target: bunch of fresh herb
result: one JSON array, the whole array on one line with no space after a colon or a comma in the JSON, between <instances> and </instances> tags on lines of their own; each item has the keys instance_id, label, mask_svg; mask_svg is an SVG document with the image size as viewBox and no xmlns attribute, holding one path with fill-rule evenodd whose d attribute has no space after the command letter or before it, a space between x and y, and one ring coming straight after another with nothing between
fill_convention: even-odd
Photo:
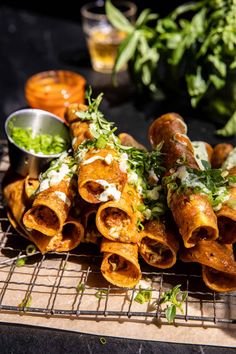
<instances>
[{"instance_id":1,"label":"bunch of fresh herb","mask_svg":"<svg viewBox=\"0 0 236 354\"><path fill-rule=\"evenodd\" d=\"M229 120L223 129L219 129L218 133L226 136L236 134L236 98L235 94L236 76L236 0L205 0L183 4L178 7L166 17L159 19L157 14L152 14L149 9L144 9L133 26L108 0L106 4L106 9L109 20L117 28L127 32L127 38L120 44L113 73L117 73L127 62L132 77L137 85L142 91L147 90L154 96L158 98L163 98L163 94L181 94L188 99L193 107L207 108L209 112L213 112L213 119L222 122Z\"/></svg>"}]
</instances>

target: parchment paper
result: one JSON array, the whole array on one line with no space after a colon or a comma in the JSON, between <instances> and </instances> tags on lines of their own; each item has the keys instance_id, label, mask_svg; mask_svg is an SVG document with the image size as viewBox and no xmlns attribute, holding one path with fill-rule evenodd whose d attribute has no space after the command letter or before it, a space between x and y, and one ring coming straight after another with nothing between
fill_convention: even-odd
<instances>
[{"instance_id":1,"label":"parchment paper","mask_svg":"<svg viewBox=\"0 0 236 354\"><path fill-rule=\"evenodd\" d=\"M152 284L153 290L151 303L141 305L131 300L132 294L124 290L114 290L110 287L110 295L100 299L96 297L98 291L109 286L102 277L99 270L99 260L95 257L91 260L87 254L78 256L55 255L47 256L43 259L41 255L37 254L28 258L25 265L21 267L15 267L17 257L21 256L21 251L28 243L19 237L10 226L4 214L4 209L1 204L1 228L0 235L1 239L0 270L0 288L1 322L24 324L106 336L112 336L148 340L209 345L219 345L236 347L236 324L226 324L212 322L212 318L221 319L236 319L236 296L215 296L210 293L197 296L189 292L188 306L184 310L184 315L209 318L211 322L178 319L175 324L168 324L165 318L161 321L154 317L145 317L143 313L148 312L160 295L159 292L161 276L158 272L152 278ZM19 312L18 306L30 293L29 310ZM190 281L190 290L203 285L199 276ZM8 165L8 162L4 154L0 167L1 178ZM166 275L164 279L166 288L173 286L173 276ZM85 284L83 297L76 287L81 283ZM174 282L185 284L186 280L174 277ZM81 314L76 317L75 310L80 310ZM129 317L128 313L134 313L138 316ZM115 314L105 316L106 312L112 314L112 310ZM62 309L68 313L59 313ZM124 313L123 317L115 313ZM37 312L30 312L31 307ZM91 313L86 315L86 310ZM44 315L42 309L47 312Z\"/></svg>"}]
</instances>

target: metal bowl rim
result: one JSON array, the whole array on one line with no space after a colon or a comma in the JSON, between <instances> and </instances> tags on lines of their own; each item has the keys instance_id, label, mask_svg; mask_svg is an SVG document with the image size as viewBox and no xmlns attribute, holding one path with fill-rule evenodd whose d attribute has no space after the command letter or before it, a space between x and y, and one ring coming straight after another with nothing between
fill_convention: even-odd
<instances>
[{"instance_id":1,"label":"metal bowl rim","mask_svg":"<svg viewBox=\"0 0 236 354\"><path fill-rule=\"evenodd\" d=\"M4 125L6 136L10 143L11 143L23 152L30 155L31 156L39 158L47 159L51 158L51 159L59 157L65 150L60 153L54 154L44 155L46 154L39 154L31 152L23 148L22 148L16 144L8 133L7 130L7 126L12 117L19 114L19 113L23 113L24 114L25 112L34 114L35 113L41 113L49 115L52 118L56 120L62 124L65 128L67 128L66 124L57 116L50 112L44 110L31 108L27 108L25 109L20 109L11 113L7 118L5 122L5 127Z\"/></svg>"}]
</instances>

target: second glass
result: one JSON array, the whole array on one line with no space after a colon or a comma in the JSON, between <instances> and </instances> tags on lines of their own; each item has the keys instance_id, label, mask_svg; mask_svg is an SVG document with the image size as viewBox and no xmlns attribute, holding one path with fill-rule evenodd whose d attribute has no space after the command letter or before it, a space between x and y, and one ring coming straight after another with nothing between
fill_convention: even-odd
<instances>
[{"instance_id":1,"label":"second glass","mask_svg":"<svg viewBox=\"0 0 236 354\"><path fill-rule=\"evenodd\" d=\"M126 32L115 29L111 24L106 16L104 2L102 1L95 2L92 2L85 5L81 9L83 29L85 34L90 55L91 63L94 70L103 73L111 73L114 65L117 53L117 50L122 40L127 36ZM131 22L134 21L137 9L134 3L127 1L112 2Z\"/></svg>"}]
</instances>

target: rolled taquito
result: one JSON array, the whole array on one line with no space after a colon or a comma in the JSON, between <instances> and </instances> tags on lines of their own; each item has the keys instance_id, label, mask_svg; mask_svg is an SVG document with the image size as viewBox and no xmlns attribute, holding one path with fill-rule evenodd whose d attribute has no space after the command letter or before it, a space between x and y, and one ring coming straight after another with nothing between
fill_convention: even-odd
<instances>
[{"instance_id":1,"label":"rolled taquito","mask_svg":"<svg viewBox=\"0 0 236 354\"><path fill-rule=\"evenodd\" d=\"M31 208L24 214L23 221L25 228L37 230L47 236L53 236L61 232L63 225L67 218L74 199L76 188L76 183L74 175L75 171L75 163L73 158L63 153L58 160L54 161L51 167L47 171L42 174L39 187L35 194L35 197Z\"/></svg>"},{"instance_id":2,"label":"rolled taquito","mask_svg":"<svg viewBox=\"0 0 236 354\"><path fill-rule=\"evenodd\" d=\"M119 154L113 149L106 148L102 149L90 149L85 155L79 167L78 190L81 197L86 201L90 203L98 203L105 202L109 200L119 200L121 196L121 193L127 181L127 173L120 168L119 159Z\"/></svg>"},{"instance_id":3,"label":"rolled taquito","mask_svg":"<svg viewBox=\"0 0 236 354\"><path fill-rule=\"evenodd\" d=\"M233 149L233 147L231 144L225 143L219 143L221 144L217 144L213 149L213 152L211 160L211 164L212 168L221 168L223 164L227 158L229 154Z\"/></svg>"},{"instance_id":4,"label":"rolled taquito","mask_svg":"<svg viewBox=\"0 0 236 354\"><path fill-rule=\"evenodd\" d=\"M106 280L116 286L121 287L129 287L133 288L137 284L141 278L141 272L140 267L138 261L138 248L137 244L131 244L115 242L104 239L101 245L101 252L104 253L102 262L101 266L101 270L102 274Z\"/></svg>"},{"instance_id":5,"label":"rolled taquito","mask_svg":"<svg viewBox=\"0 0 236 354\"><path fill-rule=\"evenodd\" d=\"M232 246L225 245L220 243L216 241L206 241L202 240L197 245L190 249L182 248L180 252L180 259L184 262L196 262L206 266L214 269L220 272L223 272L229 274L236 275L236 264L232 250Z\"/></svg>"},{"instance_id":6,"label":"rolled taquito","mask_svg":"<svg viewBox=\"0 0 236 354\"><path fill-rule=\"evenodd\" d=\"M145 224L144 229L141 233L142 236L139 247L139 252L143 259L150 265L155 267L164 269L172 267L176 263L178 248L179 250L178 233L176 229L166 220L162 219L149 221Z\"/></svg>"},{"instance_id":7,"label":"rolled taquito","mask_svg":"<svg viewBox=\"0 0 236 354\"><path fill-rule=\"evenodd\" d=\"M164 167L168 170L175 167L176 165L185 164L193 168L199 168L196 160L194 156L194 150L190 140L186 135L187 131L187 127L182 117L175 113L167 113L154 121L151 125L148 132L148 136L153 149L156 149L161 143L161 151L164 155L163 162Z\"/></svg>"},{"instance_id":8,"label":"rolled taquito","mask_svg":"<svg viewBox=\"0 0 236 354\"><path fill-rule=\"evenodd\" d=\"M228 198L222 205L220 209L216 212L220 237L220 242L227 244L232 244L236 242L236 167L232 167L228 172L227 178L229 179L228 194ZM230 178L235 179L235 181L230 182Z\"/></svg>"},{"instance_id":9,"label":"rolled taquito","mask_svg":"<svg viewBox=\"0 0 236 354\"><path fill-rule=\"evenodd\" d=\"M213 240L218 238L218 234L217 219L207 194L205 194L205 186L194 175L194 170L198 171L200 168L194 155L194 149L191 142L187 136L187 128L182 118L178 115L174 113L170 113L162 116L153 122L149 130L149 139L154 149L161 144L162 146L161 151L163 154L163 164L167 170L166 174L168 178L164 179L167 191L167 200L175 221L178 227L186 248L192 247L201 239ZM187 170L191 168L192 174ZM180 189L183 184L184 188ZM195 191L198 187L198 192Z\"/></svg>"},{"instance_id":10,"label":"rolled taquito","mask_svg":"<svg viewBox=\"0 0 236 354\"><path fill-rule=\"evenodd\" d=\"M80 221L69 217L63 225L61 232L60 232L52 237L49 237L36 230L32 230L29 233L29 239L35 244L42 254L52 251L57 252L66 252L71 250L78 246L82 240L84 236L84 229Z\"/></svg>"},{"instance_id":11,"label":"rolled taquito","mask_svg":"<svg viewBox=\"0 0 236 354\"><path fill-rule=\"evenodd\" d=\"M137 141L134 137L129 134L125 133L120 133L118 136L119 140L120 138L121 145L125 146L132 147L136 148L140 150L147 151L146 147Z\"/></svg>"},{"instance_id":12,"label":"rolled taquito","mask_svg":"<svg viewBox=\"0 0 236 354\"><path fill-rule=\"evenodd\" d=\"M90 130L90 125L91 121L87 120L83 121L79 118L78 113L79 112L83 112L87 111L88 107L88 106L81 104L71 104L66 110L65 115L65 119L69 126L72 139L72 147L75 154L78 150L79 146L87 140L93 140L94 138Z\"/></svg>"},{"instance_id":13,"label":"rolled taquito","mask_svg":"<svg viewBox=\"0 0 236 354\"><path fill-rule=\"evenodd\" d=\"M24 192L25 178L17 175L15 177L10 179L8 183L6 183L3 187L3 197L5 202L10 210L13 217L18 224L22 224L22 218L26 209L27 204L27 200Z\"/></svg>"},{"instance_id":14,"label":"rolled taquito","mask_svg":"<svg viewBox=\"0 0 236 354\"><path fill-rule=\"evenodd\" d=\"M22 219L25 212L28 204L29 204L29 200L25 192L25 181L26 179L21 176L17 175L12 175L11 173L7 173L5 178L3 182L3 195L4 201L7 206L7 215L10 222L14 229L22 236L28 239L28 234L23 224Z\"/></svg>"},{"instance_id":15,"label":"rolled taquito","mask_svg":"<svg viewBox=\"0 0 236 354\"><path fill-rule=\"evenodd\" d=\"M96 224L98 229L103 236L108 239L114 241L130 243L136 243L140 240L140 235L138 231L138 220L142 220L142 215L138 210L138 206L141 202L140 196L135 187L127 183L122 193L121 198L117 201L112 201L104 203L99 207L97 212L96 219Z\"/></svg>"},{"instance_id":16,"label":"rolled taquito","mask_svg":"<svg viewBox=\"0 0 236 354\"><path fill-rule=\"evenodd\" d=\"M236 275L218 271L210 267L204 266L202 266L202 276L203 280L207 287L208 287L212 290L218 292L227 292L236 291Z\"/></svg>"}]
</instances>

